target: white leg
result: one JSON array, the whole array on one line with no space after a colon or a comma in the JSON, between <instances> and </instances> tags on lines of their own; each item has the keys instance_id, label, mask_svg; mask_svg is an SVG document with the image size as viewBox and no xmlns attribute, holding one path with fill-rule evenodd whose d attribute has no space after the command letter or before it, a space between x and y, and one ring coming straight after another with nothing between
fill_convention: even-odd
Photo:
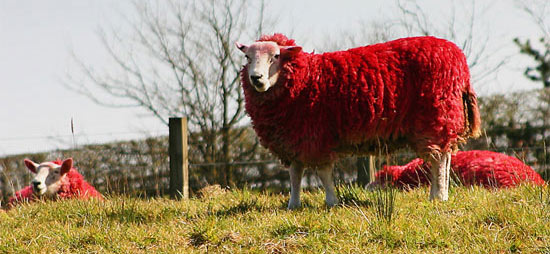
<instances>
[{"instance_id":1,"label":"white leg","mask_svg":"<svg viewBox=\"0 0 550 254\"><path fill-rule=\"evenodd\" d=\"M336 197L333 179L332 174L332 165L331 165L320 168L317 172L319 177L324 187L326 195L325 201L327 206L331 207L338 204L338 198Z\"/></svg>"},{"instance_id":2,"label":"white leg","mask_svg":"<svg viewBox=\"0 0 550 254\"><path fill-rule=\"evenodd\" d=\"M439 176L440 158L436 158L430 157L431 168L430 169L431 175L430 182L431 180L430 189L430 194L429 199L432 200L436 197L436 193L438 193L440 189L438 180Z\"/></svg>"},{"instance_id":3,"label":"white leg","mask_svg":"<svg viewBox=\"0 0 550 254\"><path fill-rule=\"evenodd\" d=\"M432 177L431 179L430 200L437 199L444 201L448 200L448 195L450 175L450 171L451 155L449 151L438 156L431 158L431 173Z\"/></svg>"},{"instance_id":4,"label":"white leg","mask_svg":"<svg viewBox=\"0 0 550 254\"><path fill-rule=\"evenodd\" d=\"M297 163L292 163L292 164L289 170L290 176L291 194L290 199L288 205L288 209L294 209L299 208L301 204L300 200L301 182L301 181L303 174L304 169L303 166Z\"/></svg>"},{"instance_id":5,"label":"white leg","mask_svg":"<svg viewBox=\"0 0 550 254\"><path fill-rule=\"evenodd\" d=\"M450 178L451 164L451 153L449 152L447 153L446 154L447 157L446 162L446 168L444 172L445 172L445 182L444 193L446 194L446 198L443 200L448 200L449 194Z\"/></svg>"}]
</instances>

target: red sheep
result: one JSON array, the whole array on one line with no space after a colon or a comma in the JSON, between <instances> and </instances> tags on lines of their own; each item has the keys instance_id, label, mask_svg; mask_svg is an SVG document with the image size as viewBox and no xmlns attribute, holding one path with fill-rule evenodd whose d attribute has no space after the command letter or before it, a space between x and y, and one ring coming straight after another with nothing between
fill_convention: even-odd
<instances>
[{"instance_id":1,"label":"red sheep","mask_svg":"<svg viewBox=\"0 0 550 254\"><path fill-rule=\"evenodd\" d=\"M9 199L8 207L12 207L18 203L25 201L33 201L40 197L65 199L70 198L80 198L84 199L91 198L103 199L102 195L92 186L84 180L83 176L73 167L73 160L70 158L63 161L59 160L49 162L45 162L38 164L28 159L24 160L26 166L35 176L30 185L16 192L14 196Z\"/></svg>"},{"instance_id":2,"label":"red sheep","mask_svg":"<svg viewBox=\"0 0 550 254\"><path fill-rule=\"evenodd\" d=\"M246 55L248 62L241 71L241 80L245 98L245 107L262 145L275 154L286 166L290 166L291 194L289 205L291 209L300 206L300 185L304 167L316 168L325 188L327 205L331 206L337 203L332 180L332 164L340 157L352 154L371 154L380 151L391 151L408 145L414 149L420 157L431 159L435 166L432 174L436 184L432 185L430 199L448 200L449 163L451 154L459 142L480 135L480 121L476 96L470 85L470 76L465 56L456 45L448 41L432 37L405 38L393 41L341 51L318 54L304 52L294 41L281 34L276 34L269 36L263 36L256 42L248 46L239 43L235 45Z\"/></svg>"},{"instance_id":3,"label":"red sheep","mask_svg":"<svg viewBox=\"0 0 550 254\"><path fill-rule=\"evenodd\" d=\"M369 185L369 187L380 186L384 185L389 184L398 188L405 189L417 187L424 185L429 184L430 180L428 174L429 170L428 166L425 165L423 159L417 158L402 166L384 166L382 170L378 171L375 175L375 182Z\"/></svg>"},{"instance_id":4,"label":"red sheep","mask_svg":"<svg viewBox=\"0 0 550 254\"><path fill-rule=\"evenodd\" d=\"M530 167L516 158L500 153L488 151L464 151L452 156L451 170L458 181L467 186L478 185L488 188L503 188L514 187L523 182L529 182L536 185L544 185L545 183L541 176ZM384 166L383 169L376 173L374 185L382 185L386 183L390 183L399 188L412 188L429 184L430 181L428 177L429 165L421 159L417 158L403 166Z\"/></svg>"}]
</instances>

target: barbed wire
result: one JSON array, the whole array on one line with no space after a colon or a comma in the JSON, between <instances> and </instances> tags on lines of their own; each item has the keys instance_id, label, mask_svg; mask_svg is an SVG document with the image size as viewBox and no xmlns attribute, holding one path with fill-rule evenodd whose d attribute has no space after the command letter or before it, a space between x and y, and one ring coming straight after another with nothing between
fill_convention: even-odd
<instances>
[{"instance_id":1,"label":"barbed wire","mask_svg":"<svg viewBox=\"0 0 550 254\"><path fill-rule=\"evenodd\" d=\"M189 166L192 167L203 167L224 166L236 166L257 165L268 164L279 163L278 161L274 160L265 160L261 161L247 161L227 162L223 162L203 163L190 163Z\"/></svg>"},{"instance_id":2,"label":"barbed wire","mask_svg":"<svg viewBox=\"0 0 550 254\"><path fill-rule=\"evenodd\" d=\"M189 167L202 167L223 166L255 165L268 164L272 164L274 163L279 164L279 161L275 160L262 160L260 161L248 161L226 162L199 163L189 163ZM550 150L550 146L546 147L542 146L537 146L535 147L508 148L489 148L484 150L499 152L515 152L529 150L533 151L542 150ZM386 154L390 156L402 158L407 157L413 157L417 155L413 152L395 152L397 153ZM385 155L375 155L375 157L382 156L387 156ZM356 157L361 157L360 155Z\"/></svg>"},{"instance_id":3,"label":"barbed wire","mask_svg":"<svg viewBox=\"0 0 550 254\"><path fill-rule=\"evenodd\" d=\"M547 150L550 154L550 145L546 146L542 146L518 147L507 147L495 148L493 147L481 149L483 150L499 152L507 152L530 151ZM262 160L258 161L247 161L225 162L220 162L198 163L191 163L188 165L199 166L217 166L230 164L231 165L246 165L251 164L274 163L278 163L278 160ZM409 157L416 156L416 153L409 151L404 150L404 151L385 154L376 154L373 156L380 157L386 156L401 157ZM80 148L76 149L56 149L49 151L39 152L41 153L64 152L64 151L79 150ZM139 152L130 152L126 151L123 153L127 156L138 155L143 155ZM12 155L0 156L0 158L17 156L19 154L14 154ZM470 149L466 150L462 150L460 151L476 150L480 150L478 149ZM357 157L364 157L362 156L354 156ZM165 152L168 153L168 151Z\"/></svg>"},{"instance_id":4,"label":"barbed wire","mask_svg":"<svg viewBox=\"0 0 550 254\"><path fill-rule=\"evenodd\" d=\"M84 134L86 133L80 134L75 134L74 137L90 137L102 136L125 135L168 135L168 132L160 131L151 132L149 131L145 132L141 132L135 131L137 132L114 132L102 133ZM71 138L74 136L71 134L67 134L63 135L59 135L37 136L33 136L25 137L21 136L17 137L0 137L0 141L7 141L40 140L54 139L65 138Z\"/></svg>"}]
</instances>

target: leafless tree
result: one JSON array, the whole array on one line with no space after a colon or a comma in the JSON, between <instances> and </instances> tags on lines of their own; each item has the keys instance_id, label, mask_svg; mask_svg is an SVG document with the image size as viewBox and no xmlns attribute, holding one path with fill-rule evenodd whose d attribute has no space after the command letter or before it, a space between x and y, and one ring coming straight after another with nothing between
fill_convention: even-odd
<instances>
[{"instance_id":1,"label":"leafless tree","mask_svg":"<svg viewBox=\"0 0 550 254\"><path fill-rule=\"evenodd\" d=\"M503 65L507 63L509 56L502 57L497 54L499 47L491 46L491 37L490 28L486 26L481 19L485 13L489 10L494 1L488 1L482 2L473 0L467 1L447 1L451 8L448 10L442 10L442 17L441 13L435 14L426 10L426 6L421 4L415 0L406 1L402 0L397 0L397 4L400 11L399 26L403 32L408 36L421 35L429 35L444 38L454 42L463 49L468 60L472 77L472 83L477 84L482 84L485 79L493 77Z\"/></svg>"},{"instance_id":2,"label":"leafless tree","mask_svg":"<svg viewBox=\"0 0 550 254\"><path fill-rule=\"evenodd\" d=\"M75 57L81 71L79 74L68 74L65 84L76 91L87 96L96 103L111 107L135 107L144 108L166 125L170 116L184 116L188 118L190 131L195 134L190 136L190 145L201 153L203 159L192 163L203 163L226 162L218 170L213 169L212 173L220 184L232 186L234 169L228 162L250 159L259 148L257 141L246 149L233 149L243 138L251 136L245 133L247 129L243 127L246 123L242 90L240 86L239 73L243 58L233 45L236 40L254 40L271 24L266 18L264 1L234 0L223 0L187 1L165 0L152 3L148 1L138 1L134 3L136 18L127 18L130 30L128 34L112 29L102 29L99 35L115 67L108 66L104 69L95 68Z\"/></svg>"},{"instance_id":3,"label":"leafless tree","mask_svg":"<svg viewBox=\"0 0 550 254\"><path fill-rule=\"evenodd\" d=\"M517 0L516 2L521 9L529 15L536 26L537 26L541 33L538 44L535 40L533 44L529 38L522 42L520 38L515 38L514 43L520 48L519 52L532 58L537 65L534 67L527 67L524 72L524 75L529 79L536 82L541 82L545 88L550 88L550 2L537 0Z\"/></svg>"},{"instance_id":4,"label":"leafless tree","mask_svg":"<svg viewBox=\"0 0 550 254\"><path fill-rule=\"evenodd\" d=\"M325 44L320 46L322 51L332 51L339 50L378 43L388 41L397 37L398 35L393 23L386 20L376 20L372 21L360 21L359 29L347 30L343 30L335 37L330 37L334 35L326 35L324 40L322 40ZM330 38L338 38L336 40Z\"/></svg>"},{"instance_id":5,"label":"leafless tree","mask_svg":"<svg viewBox=\"0 0 550 254\"><path fill-rule=\"evenodd\" d=\"M545 0L516 0L516 4L525 12L529 15L534 23L538 28L544 37L550 41L550 2Z\"/></svg>"},{"instance_id":6,"label":"leafless tree","mask_svg":"<svg viewBox=\"0 0 550 254\"><path fill-rule=\"evenodd\" d=\"M428 10L428 6L417 0L395 0L398 11L396 16L388 16L369 22L364 21L359 25L360 29L355 29L351 31L342 31L336 40L327 38L323 49L327 51L354 47L387 41L398 37L409 36L435 36L453 41L464 50L470 67L473 84L482 84L485 79L495 77L499 69L507 63L509 57L501 57L496 53L499 49L490 47L490 30L481 18L494 2L485 2L481 4L473 0L467 2L447 0L444 2L451 8L446 10L445 15ZM372 158L358 158L357 167L359 171L358 178L360 182L364 184L371 180L373 176L367 177L368 172L362 169L369 168L372 173L373 162Z\"/></svg>"},{"instance_id":7,"label":"leafless tree","mask_svg":"<svg viewBox=\"0 0 550 254\"><path fill-rule=\"evenodd\" d=\"M382 17L374 21L360 21L359 29L355 29L351 31L343 31L339 35L337 40L326 38L322 51L329 51L360 46L387 41L398 37L409 36L435 36L453 41L465 51L471 71L473 84L483 84L485 80L496 77L498 70L508 62L509 56L503 56L497 52L501 49L496 41L491 39L494 37L488 24L482 18L496 1L486 1L482 2L473 0L465 1L444 0L445 4L451 7L437 14L430 10L427 5L421 1L415 0L395 0L398 12L394 15Z\"/></svg>"}]
</instances>

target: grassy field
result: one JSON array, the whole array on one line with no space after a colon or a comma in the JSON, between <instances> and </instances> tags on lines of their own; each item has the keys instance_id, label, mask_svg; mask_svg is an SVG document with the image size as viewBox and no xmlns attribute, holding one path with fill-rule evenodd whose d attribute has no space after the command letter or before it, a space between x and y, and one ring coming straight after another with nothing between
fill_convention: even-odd
<instances>
[{"instance_id":1,"label":"grassy field","mask_svg":"<svg viewBox=\"0 0 550 254\"><path fill-rule=\"evenodd\" d=\"M125 197L110 197L105 201L85 201L73 200L58 202L42 202L21 206L0 214L0 253L243 253L426 253L507 253L511 252L532 253L550 253L550 189L537 187L523 186L513 190L490 191L484 189L459 187L452 188L449 202L429 202L426 188L408 192L394 191L369 192L363 189L351 187L340 187L340 195L347 204L332 208L326 208L323 203L324 195L322 191L306 191L303 196L303 208L295 211L285 210L288 195L268 192L257 193L247 190L210 193L201 198L179 201L164 199L151 199L147 200Z\"/></svg>"}]
</instances>

